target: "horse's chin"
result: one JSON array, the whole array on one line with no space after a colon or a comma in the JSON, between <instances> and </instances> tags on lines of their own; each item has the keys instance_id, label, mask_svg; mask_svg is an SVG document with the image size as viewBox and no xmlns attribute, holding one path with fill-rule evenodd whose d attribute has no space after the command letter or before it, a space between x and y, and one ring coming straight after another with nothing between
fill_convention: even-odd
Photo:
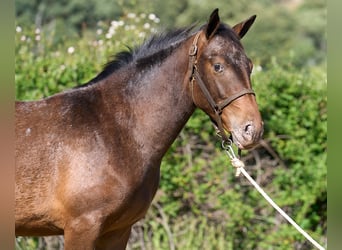
<instances>
[{"instance_id":1,"label":"horse's chin","mask_svg":"<svg viewBox=\"0 0 342 250\"><path fill-rule=\"evenodd\" d=\"M240 135L233 132L230 132L231 136L231 138L233 142L239 149L244 150L249 150L253 148L257 145L257 143L253 141L246 140L241 136Z\"/></svg>"}]
</instances>

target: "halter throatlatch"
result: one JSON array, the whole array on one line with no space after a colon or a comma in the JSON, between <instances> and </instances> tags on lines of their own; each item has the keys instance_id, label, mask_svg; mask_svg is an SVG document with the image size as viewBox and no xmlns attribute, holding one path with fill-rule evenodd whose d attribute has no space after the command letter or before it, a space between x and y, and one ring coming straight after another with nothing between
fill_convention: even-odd
<instances>
[{"instance_id":1,"label":"halter throatlatch","mask_svg":"<svg viewBox=\"0 0 342 250\"><path fill-rule=\"evenodd\" d=\"M222 139L224 143L231 143L231 141L225 132L223 126L221 116L223 109L235 100L244 95L249 94L255 95L255 93L252 89L248 89L244 88L238 92L228 97L222 101L218 103L215 102L208 89L204 83L197 69L197 56L198 48L197 44L199 36L200 36L200 32L198 32L195 37L189 51L189 72L191 72L190 77L190 81L192 84L196 81L201 90L214 112L215 116L215 121L217 126L218 134Z\"/></svg>"}]
</instances>

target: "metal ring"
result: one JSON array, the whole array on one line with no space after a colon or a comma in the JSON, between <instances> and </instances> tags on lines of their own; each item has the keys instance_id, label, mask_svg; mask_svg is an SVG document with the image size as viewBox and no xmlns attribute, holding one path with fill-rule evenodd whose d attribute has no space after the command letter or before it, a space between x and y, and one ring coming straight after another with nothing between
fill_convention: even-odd
<instances>
[{"instance_id":1,"label":"metal ring","mask_svg":"<svg viewBox=\"0 0 342 250\"><path fill-rule=\"evenodd\" d=\"M226 140L222 140L222 141L221 145L224 150L229 150L231 148L232 144L232 140L230 139Z\"/></svg>"}]
</instances>

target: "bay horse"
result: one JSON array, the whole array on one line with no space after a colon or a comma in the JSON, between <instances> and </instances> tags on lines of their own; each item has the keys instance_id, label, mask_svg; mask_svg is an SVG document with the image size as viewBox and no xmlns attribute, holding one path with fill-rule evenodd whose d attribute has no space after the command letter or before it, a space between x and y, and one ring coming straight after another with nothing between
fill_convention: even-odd
<instances>
[{"instance_id":1,"label":"bay horse","mask_svg":"<svg viewBox=\"0 0 342 250\"><path fill-rule=\"evenodd\" d=\"M162 158L196 108L201 108L220 129L231 133L233 142L241 149L249 149L258 143L263 133L263 124L251 85L250 76L252 69L252 62L246 55L240 40L250 28L256 16L251 17L231 28L220 21L218 9L214 9L206 24L197 29L190 27L155 35L135 49L117 54L115 59L106 65L103 71L88 83L38 101L16 102L15 107L16 130L15 173L15 228L17 236L43 236L64 234L65 249L125 249L132 225L144 216L148 209L159 185L160 165Z\"/></svg>"}]
</instances>

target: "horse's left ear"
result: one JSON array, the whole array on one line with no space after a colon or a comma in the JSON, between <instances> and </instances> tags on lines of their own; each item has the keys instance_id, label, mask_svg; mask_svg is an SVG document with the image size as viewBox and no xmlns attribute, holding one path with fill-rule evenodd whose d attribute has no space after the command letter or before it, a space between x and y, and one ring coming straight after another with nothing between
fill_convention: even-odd
<instances>
[{"instance_id":1,"label":"horse's left ear","mask_svg":"<svg viewBox=\"0 0 342 250\"><path fill-rule=\"evenodd\" d=\"M209 21L206 27L205 33L206 35L206 37L209 41L214 35L218 28L220 23L220 19L218 13L218 8L216 8L212 13L210 16Z\"/></svg>"},{"instance_id":2,"label":"horse's left ear","mask_svg":"<svg viewBox=\"0 0 342 250\"><path fill-rule=\"evenodd\" d=\"M237 24L232 28L238 36L241 39L247 32L254 22L256 18L256 15L254 15L243 21Z\"/></svg>"}]
</instances>

